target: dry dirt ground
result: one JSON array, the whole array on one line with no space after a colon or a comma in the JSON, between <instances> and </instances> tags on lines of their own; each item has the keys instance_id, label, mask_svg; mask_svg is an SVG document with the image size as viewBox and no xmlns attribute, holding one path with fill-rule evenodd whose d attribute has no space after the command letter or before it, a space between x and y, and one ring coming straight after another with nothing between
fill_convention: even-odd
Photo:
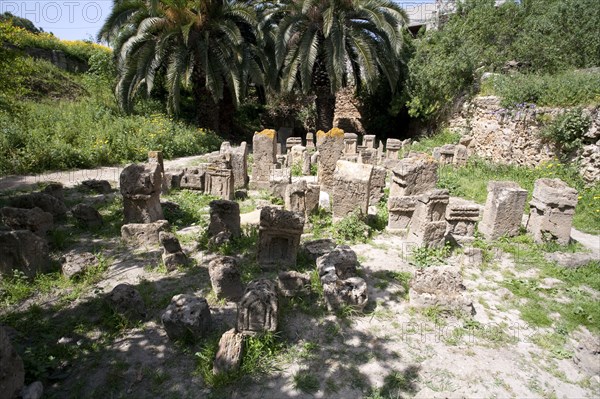
<instances>
[{"instance_id":1,"label":"dry dirt ground","mask_svg":"<svg viewBox=\"0 0 600 399\"><path fill-rule=\"evenodd\" d=\"M44 384L47 398L203 398L216 397L239 398L508 398L600 398L600 379L580 367L568 356L557 356L539 343L552 329L528 326L514 305L520 300L501 284L509 274L514 279L533 279L540 272L535 264L523 263L508 254L496 251L492 259L481 268L462 265L458 254L446 261L461 267L467 294L472 297L476 313L472 318L416 311L410 307L405 286L392 278L398 272L415 272L402 237L385 234L376 235L369 243L352 245L360 260L360 273L368 283L370 300L364 313L341 316L287 309L280 321L280 335L286 346L267 373L245 378L223 389L210 389L197 371L197 346L171 342L161 325L160 317L173 295L191 293L211 298L207 265L213 255L196 250L195 239L201 229L191 226L178 232L184 248L196 261L195 266L168 273L160 265L160 250L156 248L131 248L121 243L119 237L101 237L85 233L74 237L69 249L100 251L111 262L101 281L89 288L76 299L63 301L64 292L53 292L35 296L20 304L3 307L1 314L24 312L34 304L41 309L38 316L45 321L34 328L11 330L25 352L28 342L53 333L57 325L76 326L59 338L76 360L55 365ZM122 282L133 284L146 300L148 316L144 322L107 331L102 308L102 296ZM215 330L222 332L234 326L237 305L212 300L211 305ZM13 189L41 181L40 177L26 179L13 178L0 180L0 189ZM73 186L80 177L48 175L48 179ZM546 279L539 284L550 295L563 282ZM590 248L598 251L599 237L578 235ZM102 195L82 198L92 203L104 202ZM570 335L564 348L568 353L576 343ZM587 292L598 300L600 293L587 287ZM252 223L257 219L246 215L243 220ZM194 159L177 160L180 166ZM96 174L94 178L118 179ZM90 178L89 173L76 172L85 178ZM582 328L580 332L598 339ZM312 382L309 389L301 382Z\"/></svg>"}]
</instances>

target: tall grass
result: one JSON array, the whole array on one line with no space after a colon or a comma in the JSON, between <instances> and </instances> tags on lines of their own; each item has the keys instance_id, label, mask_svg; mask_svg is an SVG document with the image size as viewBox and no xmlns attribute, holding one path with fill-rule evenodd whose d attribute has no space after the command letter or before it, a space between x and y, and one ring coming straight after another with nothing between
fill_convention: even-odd
<instances>
[{"instance_id":1,"label":"tall grass","mask_svg":"<svg viewBox=\"0 0 600 399\"><path fill-rule=\"evenodd\" d=\"M149 101L144 102L136 114L126 115L119 110L111 92L111 82L96 76L78 76L60 72L51 64L35 60L36 68L52 77L40 81L49 92L56 94L63 99L46 98L41 101L27 100L27 89L22 99L13 101L10 107L0 107L0 175L91 167L145 160L149 150L161 150L166 158L200 154L218 149L221 140L211 131L195 128L161 113L159 105ZM28 75L37 71L31 66L32 60L25 60L21 73ZM75 99L62 97L69 91L81 93Z\"/></svg>"},{"instance_id":2,"label":"tall grass","mask_svg":"<svg viewBox=\"0 0 600 399\"><path fill-rule=\"evenodd\" d=\"M482 95L496 95L502 97L501 104L505 107L510 108L518 104L531 103L541 106L564 106L568 107L577 106L596 105L600 104L600 71L570 71L559 74L548 75L530 74L499 75L487 80L482 87Z\"/></svg>"},{"instance_id":3,"label":"tall grass","mask_svg":"<svg viewBox=\"0 0 600 399\"><path fill-rule=\"evenodd\" d=\"M530 201L535 181L541 178L559 178L579 191L579 199L573 222L575 227L585 232L596 234L600 234L600 182L593 186L587 187L574 166L561 164L557 162L546 163L534 168L510 165L503 165L495 164L476 158L471 158L465 167L445 166L440 169L439 187L448 189L451 195L462 197L484 204L487 197L487 185L490 180L509 180L515 182L528 191ZM528 212L529 207L527 203L523 211Z\"/></svg>"}]
</instances>

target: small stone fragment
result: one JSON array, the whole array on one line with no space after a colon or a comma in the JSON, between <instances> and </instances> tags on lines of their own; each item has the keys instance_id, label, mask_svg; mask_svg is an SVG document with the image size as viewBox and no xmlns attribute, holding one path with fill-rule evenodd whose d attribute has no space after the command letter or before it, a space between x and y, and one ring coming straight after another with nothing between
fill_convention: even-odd
<instances>
[{"instance_id":1,"label":"small stone fragment","mask_svg":"<svg viewBox=\"0 0 600 399\"><path fill-rule=\"evenodd\" d=\"M161 317L163 325L170 339L175 340L188 338L192 338L196 339L205 337L209 333L212 326L212 319L209 306L205 298L185 294L181 294L173 297L168 307Z\"/></svg>"}]
</instances>

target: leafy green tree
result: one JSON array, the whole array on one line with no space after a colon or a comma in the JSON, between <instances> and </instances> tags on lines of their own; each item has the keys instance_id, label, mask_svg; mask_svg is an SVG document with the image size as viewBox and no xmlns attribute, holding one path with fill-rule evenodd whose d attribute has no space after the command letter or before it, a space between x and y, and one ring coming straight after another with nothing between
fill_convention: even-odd
<instances>
[{"instance_id":1,"label":"leafy green tree","mask_svg":"<svg viewBox=\"0 0 600 399\"><path fill-rule=\"evenodd\" d=\"M114 0L113 10L99 33L99 39L105 40L113 45L117 59L119 75L115 91L120 104L124 110L131 110L136 96L143 87L149 95L152 91L157 75L164 74L167 93L167 107L170 113L179 113L182 89L187 87L192 90L197 108L198 121L201 125L226 134L231 124L233 111L249 80L262 85L262 72L258 64L256 55L249 44L254 40L253 27L256 23L256 12L249 4L234 0Z\"/></svg>"},{"instance_id":2,"label":"leafy green tree","mask_svg":"<svg viewBox=\"0 0 600 399\"><path fill-rule=\"evenodd\" d=\"M332 126L335 107L335 92L340 88L354 82L359 91L364 87L370 90L377 82L377 77L381 74L385 75L391 88L396 89L399 77L399 56L405 41L403 33L407 19L406 15L400 7L388 0L288 0L273 9L271 13L265 13L266 19L277 25L274 41L274 51L281 80L280 85L282 91L289 92L297 88L306 93L315 94L316 128L327 130Z\"/></svg>"},{"instance_id":3,"label":"leafy green tree","mask_svg":"<svg viewBox=\"0 0 600 399\"><path fill-rule=\"evenodd\" d=\"M552 73L575 68L586 68L600 65L600 10L597 0L536 0L508 1L497 7L494 0L465 0L460 2L457 10L439 30L427 32L415 40L415 50L408 64L408 78L406 86L407 107L411 116L428 121L436 121L451 109L456 100L475 91L477 80L483 72L499 72L508 60L517 60L528 66L527 72Z\"/></svg>"}]
</instances>

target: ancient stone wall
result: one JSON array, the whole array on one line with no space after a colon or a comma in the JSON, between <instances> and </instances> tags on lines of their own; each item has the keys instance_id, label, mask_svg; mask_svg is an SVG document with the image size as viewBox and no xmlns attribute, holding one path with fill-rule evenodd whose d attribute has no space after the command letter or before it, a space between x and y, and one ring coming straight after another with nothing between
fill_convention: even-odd
<instances>
[{"instance_id":1,"label":"ancient stone wall","mask_svg":"<svg viewBox=\"0 0 600 399\"><path fill-rule=\"evenodd\" d=\"M497 163L513 164L534 167L557 158L557 149L553 144L542 140L539 134L543 126L543 121L547 121L564 112L565 108L557 108L526 106L514 109L506 109L501 106L499 97L491 96L480 96L464 104L461 110L449 119L449 127L463 135L464 143L468 145L469 152ZM600 181L600 110L596 108L588 108L584 110L591 118L592 124L585 136L586 144L579 153L581 174L587 182Z\"/></svg>"}]
</instances>

